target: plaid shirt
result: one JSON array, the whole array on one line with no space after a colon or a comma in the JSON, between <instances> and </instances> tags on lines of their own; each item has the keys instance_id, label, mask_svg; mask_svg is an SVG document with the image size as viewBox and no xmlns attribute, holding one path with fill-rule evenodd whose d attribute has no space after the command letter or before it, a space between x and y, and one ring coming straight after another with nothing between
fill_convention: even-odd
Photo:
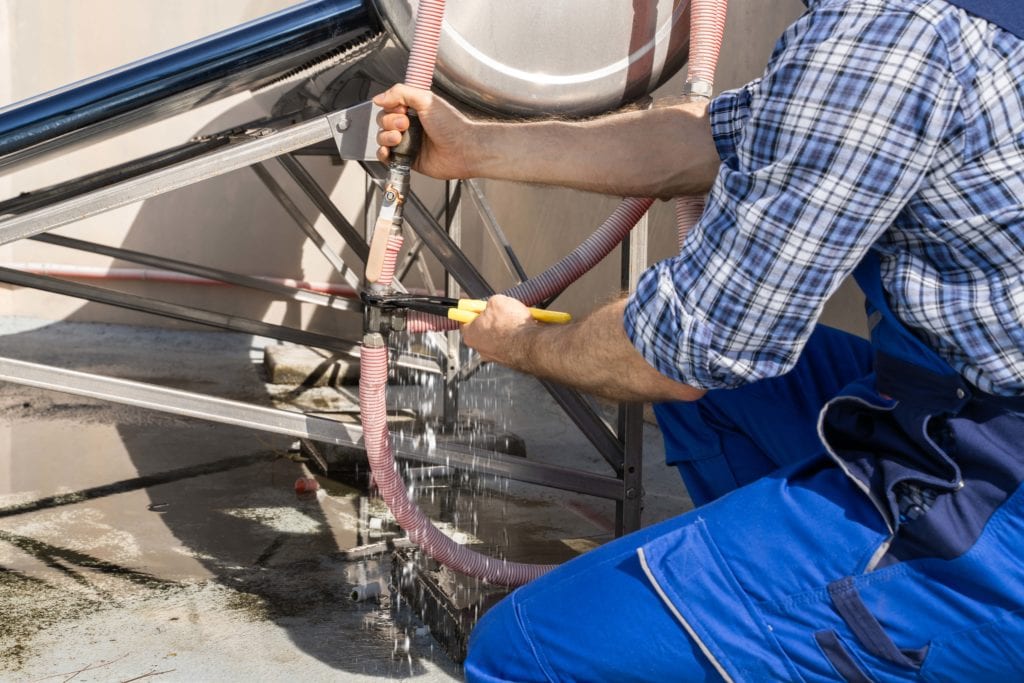
<instances>
[{"instance_id":1,"label":"plaid shirt","mask_svg":"<svg viewBox=\"0 0 1024 683\"><path fill-rule=\"evenodd\" d=\"M711 103L712 129L722 163L702 218L689 234L681 254L646 271L627 307L624 327L638 350L660 373L701 388L725 388L783 374L793 367L827 299L873 245L881 252L883 283L896 316L979 389L1004 396L1024 393L1024 41L941 0L819 0L782 36L761 79L721 95Z\"/></svg>"}]
</instances>

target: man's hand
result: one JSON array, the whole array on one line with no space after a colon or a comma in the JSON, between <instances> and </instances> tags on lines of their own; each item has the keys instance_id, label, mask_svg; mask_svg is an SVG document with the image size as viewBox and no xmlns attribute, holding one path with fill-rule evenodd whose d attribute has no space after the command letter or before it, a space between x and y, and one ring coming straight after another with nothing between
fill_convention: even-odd
<instances>
[{"instance_id":1,"label":"man's hand","mask_svg":"<svg viewBox=\"0 0 1024 683\"><path fill-rule=\"evenodd\" d=\"M469 161L471 153L475 150L474 123L442 99L425 90L399 84L373 98L374 103L383 108L377 119L379 129L376 140L380 146L377 157L380 161L386 163L390 155L390 148L401 142L402 134L409 126L408 108L414 110L423 126L425 134L423 144L414 167L418 171L435 178L446 179L461 179L473 176Z\"/></svg>"},{"instance_id":2,"label":"man's hand","mask_svg":"<svg viewBox=\"0 0 1024 683\"><path fill-rule=\"evenodd\" d=\"M475 321L462 327L463 341L487 360L497 362L517 370L615 400L637 401L696 400L705 392L674 381L658 373L635 349L623 330L622 321L625 299L600 307L580 322L563 325L545 325L533 319L527 307L517 300L501 295L488 298L488 306Z\"/></svg>"},{"instance_id":3,"label":"man's hand","mask_svg":"<svg viewBox=\"0 0 1024 683\"><path fill-rule=\"evenodd\" d=\"M495 295L487 299L487 306L475 321L462 327L463 340L467 346L477 351L484 360L496 362L511 367L522 368L522 357L526 352L526 337L539 326L526 306L517 300L503 295Z\"/></svg>"},{"instance_id":4,"label":"man's hand","mask_svg":"<svg viewBox=\"0 0 1024 683\"><path fill-rule=\"evenodd\" d=\"M582 121L563 120L513 121L470 119L435 94L403 85L396 85L373 99L384 111L378 116L378 158L385 163L389 157L389 148L399 143L410 122L406 114L410 108L417 112L426 134L415 168L422 173L441 179L485 178L555 185L619 196L666 198L706 193L714 181L720 162L712 136L706 104L674 101L645 110L621 112Z\"/></svg>"}]
</instances>

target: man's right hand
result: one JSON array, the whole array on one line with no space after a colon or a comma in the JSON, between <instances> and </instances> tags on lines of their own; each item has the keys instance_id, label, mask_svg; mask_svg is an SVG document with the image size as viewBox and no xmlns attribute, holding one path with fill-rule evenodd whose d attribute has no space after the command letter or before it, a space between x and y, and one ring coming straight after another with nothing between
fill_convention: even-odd
<instances>
[{"instance_id":1,"label":"man's right hand","mask_svg":"<svg viewBox=\"0 0 1024 683\"><path fill-rule=\"evenodd\" d=\"M475 129L474 123L441 98L426 90L399 84L373 98L374 103L383 109L377 119L379 129L376 139L380 146L377 156L381 162L388 163L391 148L399 143L403 133L409 126L408 109L414 109L426 133L414 169L432 177L443 179L462 179L474 176L471 161L476 150Z\"/></svg>"}]
</instances>

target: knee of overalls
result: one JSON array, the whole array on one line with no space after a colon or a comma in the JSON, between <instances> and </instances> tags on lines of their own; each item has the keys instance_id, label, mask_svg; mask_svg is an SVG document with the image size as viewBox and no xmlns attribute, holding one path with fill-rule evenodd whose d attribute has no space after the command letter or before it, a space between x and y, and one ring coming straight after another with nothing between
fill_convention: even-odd
<instances>
[{"instance_id":1,"label":"knee of overalls","mask_svg":"<svg viewBox=\"0 0 1024 683\"><path fill-rule=\"evenodd\" d=\"M492 683L518 681L525 683L542 682L550 680L536 659L532 645L523 632L512 599L506 598L486 612L472 631L467 658L463 668L468 682Z\"/></svg>"}]
</instances>

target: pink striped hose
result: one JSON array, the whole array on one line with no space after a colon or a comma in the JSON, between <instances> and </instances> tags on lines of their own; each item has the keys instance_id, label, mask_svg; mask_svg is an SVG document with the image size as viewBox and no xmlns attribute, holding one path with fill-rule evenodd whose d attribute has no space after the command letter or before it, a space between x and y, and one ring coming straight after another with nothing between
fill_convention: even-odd
<instances>
[{"instance_id":1,"label":"pink striped hose","mask_svg":"<svg viewBox=\"0 0 1024 683\"><path fill-rule=\"evenodd\" d=\"M690 15L690 35L688 71L687 82L698 82L713 83L723 39L727 10L727 0L691 0Z\"/></svg>"},{"instance_id":2,"label":"pink striped hose","mask_svg":"<svg viewBox=\"0 0 1024 683\"><path fill-rule=\"evenodd\" d=\"M365 445L374 480L393 515L412 540L429 556L452 569L499 585L516 586L526 583L550 570L554 565L532 565L488 558L458 544L440 532L410 500L393 455L393 446L386 418L386 394L388 367L388 354L381 335L367 335L362 349L360 385L361 418ZM542 274L510 289L505 293L530 305L554 296L607 256L628 234L655 201L647 198L627 198L583 244ZM405 83L426 89L430 88L443 17L444 0L421 0L417 14L417 25ZM710 14L722 20L712 25L691 16L691 44L696 40L703 47L690 64L690 74L713 74L724 24L725 0L702 0L694 3L690 13L697 12L697 4L720 5L721 9ZM409 312L407 329L412 332L454 328L455 324L445 319ZM382 276L377 283L390 287L393 265L386 279ZM709 30L713 32L710 42L701 33Z\"/></svg>"},{"instance_id":3,"label":"pink striped hose","mask_svg":"<svg viewBox=\"0 0 1024 683\"><path fill-rule=\"evenodd\" d=\"M509 289L504 294L532 306L555 296L607 256L631 231L655 201L648 198L626 198L589 238L563 259L541 274ZM705 90L709 95L720 52L726 18L727 0L692 0L690 10L690 38L687 87L688 92L694 83L705 83ZM704 203L701 197L683 197L677 199L676 214L680 247L687 232L702 214ZM411 332L455 329L459 324L434 315L410 312L406 328Z\"/></svg>"},{"instance_id":4,"label":"pink striped hose","mask_svg":"<svg viewBox=\"0 0 1024 683\"><path fill-rule=\"evenodd\" d=\"M364 338L361 354L359 391L360 401L360 416L367 455L375 484L398 523L425 553L442 564L462 573L499 585L516 586L526 583L550 570L553 565L533 565L506 561L487 557L458 544L438 530L420 509L411 501L394 457L393 444L387 422L388 351L381 334L368 334ZM405 81L409 85L429 90L443 20L444 0L421 0L418 7L414 40ZM393 279L395 264L402 241L400 236L390 235L377 285L389 289Z\"/></svg>"},{"instance_id":5,"label":"pink striped hose","mask_svg":"<svg viewBox=\"0 0 1024 683\"><path fill-rule=\"evenodd\" d=\"M687 84L687 91L691 98L710 98L713 88L713 82L723 37L727 11L727 0L692 0L690 9L691 29ZM703 213L705 201L703 197L678 197L676 201L675 212L678 235L678 244L681 249L689 231L700 218Z\"/></svg>"},{"instance_id":6,"label":"pink striped hose","mask_svg":"<svg viewBox=\"0 0 1024 683\"><path fill-rule=\"evenodd\" d=\"M359 391L364 443L376 485L399 525L406 531L411 541L436 561L457 571L498 585L517 586L526 583L550 570L554 565L535 565L512 562L488 557L457 543L437 529L421 510L409 499L406 487L393 456L393 446L387 422L386 399L388 368L388 351L386 347L370 348L364 346L361 351L361 373Z\"/></svg>"},{"instance_id":7,"label":"pink striped hose","mask_svg":"<svg viewBox=\"0 0 1024 683\"><path fill-rule=\"evenodd\" d=\"M649 198L625 198L594 233L569 254L550 268L537 276L506 290L504 294L531 306L554 296L591 269L616 247L629 233L655 201ZM411 332L420 332L439 329L455 329L459 324L437 316L410 312L406 328Z\"/></svg>"},{"instance_id":8,"label":"pink striped hose","mask_svg":"<svg viewBox=\"0 0 1024 683\"><path fill-rule=\"evenodd\" d=\"M378 281L378 283L389 288L393 280L399 253L404 241L401 234L389 234L384 257Z\"/></svg>"},{"instance_id":9,"label":"pink striped hose","mask_svg":"<svg viewBox=\"0 0 1024 683\"><path fill-rule=\"evenodd\" d=\"M439 42L441 37L445 4L444 0L421 0L418 4L413 42L405 76L405 85L427 90L431 88Z\"/></svg>"}]
</instances>

